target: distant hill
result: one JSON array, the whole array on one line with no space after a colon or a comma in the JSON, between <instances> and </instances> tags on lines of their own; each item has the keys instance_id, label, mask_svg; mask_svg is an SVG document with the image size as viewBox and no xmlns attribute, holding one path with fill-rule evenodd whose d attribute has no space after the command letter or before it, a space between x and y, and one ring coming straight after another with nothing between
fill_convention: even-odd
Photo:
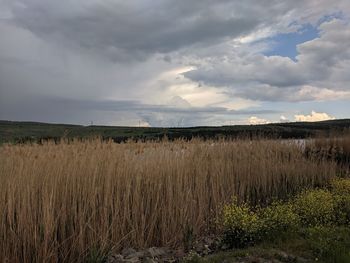
<instances>
[{"instance_id":1,"label":"distant hill","mask_svg":"<svg viewBox=\"0 0 350 263\"><path fill-rule=\"evenodd\" d=\"M83 138L99 136L105 139L112 139L117 142L124 141L131 138L144 140L159 139L165 136L169 139L183 138L188 139L195 137L199 137L207 139L211 138L230 137L238 137L267 136L277 138L296 138L306 138L322 134L327 134L333 132L339 132L345 129L350 129L350 119L343 119L339 120L333 120L317 122L303 122L275 123L259 125L243 125L221 126L216 127L208 126L184 128L159 128L137 127L105 126L88 126L31 122L4 121L0 121L0 143L9 142L13 143L44 140L58 140L62 138Z\"/></svg>"}]
</instances>

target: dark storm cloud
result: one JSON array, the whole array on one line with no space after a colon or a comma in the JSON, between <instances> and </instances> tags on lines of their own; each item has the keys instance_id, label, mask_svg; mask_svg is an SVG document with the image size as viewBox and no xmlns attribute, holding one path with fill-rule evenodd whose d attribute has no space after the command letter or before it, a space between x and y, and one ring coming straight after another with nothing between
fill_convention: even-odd
<instances>
[{"instance_id":1,"label":"dark storm cloud","mask_svg":"<svg viewBox=\"0 0 350 263\"><path fill-rule=\"evenodd\" d=\"M168 0L164 1L113 1L109 0L99 1L66 1L12 0L8 2L11 8L13 15L12 21L19 26L28 29L39 37L69 45L73 44L83 48L92 49L112 57L125 58L126 54L138 57L149 54L170 52L184 47L188 47L194 44L207 45L228 38L233 38L251 32L264 21L275 19L270 14L276 9L283 13L288 10L286 5L278 5L278 9L273 3L278 1L260 1L258 6L254 7L255 1L247 1L242 4L236 1L172 1Z\"/></svg>"}]
</instances>

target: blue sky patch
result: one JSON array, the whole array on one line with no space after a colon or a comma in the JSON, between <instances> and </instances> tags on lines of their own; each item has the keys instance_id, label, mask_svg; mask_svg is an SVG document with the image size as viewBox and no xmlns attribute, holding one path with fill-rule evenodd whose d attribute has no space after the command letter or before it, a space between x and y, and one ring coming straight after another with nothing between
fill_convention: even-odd
<instances>
[{"instance_id":1,"label":"blue sky patch","mask_svg":"<svg viewBox=\"0 0 350 263\"><path fill-rule=\"evenodd\" d=\"M334 19L336 19L343 20L345 17L342 11L341 11L334 13L324 16L323 17L319 19L318 24L319 25L325 22L328 22Z\"/></svg>"},{"instance_id":2,"label":"blue sky patch","mask_svg":"<svg viewBox=\"0 0 350 263\"><path fill-rule=\"evenodd\" d=\"M289 57L295 61L297 54L297 45L311 40L319 37L319 33L318 29L310 24L306 24L301 29L296 32L284 34L279 34L266 40L271 42L272 48L264 53L264 55L269 56L278 56Z\"/></svg>"}]
</instances>

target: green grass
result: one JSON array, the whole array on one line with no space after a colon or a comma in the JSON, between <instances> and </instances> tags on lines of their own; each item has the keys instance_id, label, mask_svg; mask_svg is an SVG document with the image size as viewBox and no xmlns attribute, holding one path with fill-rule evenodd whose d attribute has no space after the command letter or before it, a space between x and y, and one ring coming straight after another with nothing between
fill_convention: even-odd
<instances>
[{"instance_id":1,"label":"green grass","mask_svg":"<svg viewBox=\"0 0 350 263\"><path fill-rule=\"evenodd\" d=\"M285 236L282 238L274 241L264 242L258 245L242 249L235 249L227 251L222 251L206 257L201 257L193 255L183 261L187 263L204 263L239 262L245 259L252 259L256 258L268 260L278 260L281 262L310 262L333 263L350 263L350 227L319 227L317 228L307 228L293 235ZM288 257L283 256L288 254Z\"/></svg>"}]
</instances>

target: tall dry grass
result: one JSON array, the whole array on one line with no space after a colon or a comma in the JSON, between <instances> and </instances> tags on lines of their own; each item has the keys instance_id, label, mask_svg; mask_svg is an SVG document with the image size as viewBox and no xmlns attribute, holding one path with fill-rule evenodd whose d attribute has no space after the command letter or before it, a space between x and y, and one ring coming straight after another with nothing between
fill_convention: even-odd
<instances>
[{"instance_id":1,"label":"tall dry grass","mask_svg":"<svg viewBox=\"0 0 350 263\"><path fill-rule=\"evenodd\" d=\"M335 161L339 164L345 169L350 170L350 129L348 130L344 130L341 134L332 135L328 137L322 137L310 140L306 144L306 153L315 156L321 156L321 158L325 158L330 159Z\"/></svg>"},{"instance_id":2,"label":"tall dry grass","mask_svg":"<svg viewBox=\"0 0 350 263\"><path fill-rule=\"evenodd\" d=\"M2 146L0 150L0 260L7 262L83 262L91 251L107 251L124 247L173 246L181 245L184 229L193 228L194 234L202 234L213 230L214 222L219 215L223 204L228 202L234 194L241 200L248 200L254 203L265 202L274 197L283 197L307 187L326 184L336 173L336 163L310 156L306 158L299 146L293 143L281 143L277 141L260 140L256 141L202 141L198 140L155 143L150 142L118 144L93 140L92 141L63 143L58 144Z\"/></svg>"}]
</instances>

